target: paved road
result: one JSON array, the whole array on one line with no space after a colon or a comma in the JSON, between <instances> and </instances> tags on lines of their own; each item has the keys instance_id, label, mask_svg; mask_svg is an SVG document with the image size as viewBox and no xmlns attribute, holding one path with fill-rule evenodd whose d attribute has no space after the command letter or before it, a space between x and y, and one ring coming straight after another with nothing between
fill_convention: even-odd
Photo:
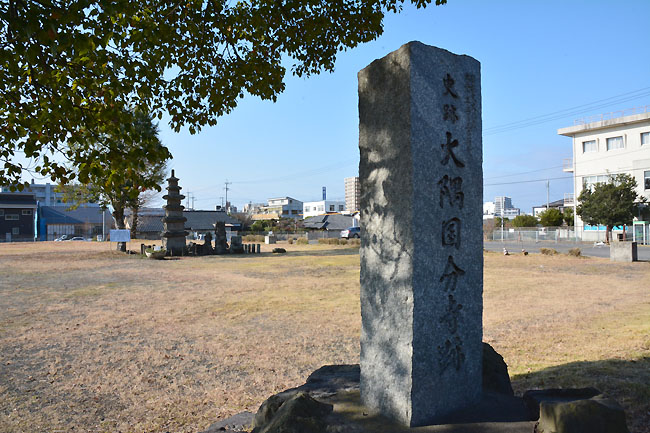
<instances>
[{"instance_id":1,"label":"paved road","mask_svg":"<svg viewBox=\"0 0 650 433\"><path fill-rule=\"evenodd\" d=\"M594 243L588 243L560 242L556 243L552 241L543 241L539 242L529 241L525 242L507 241L503 242L499 241L484 241L484 248L489 251L502 251L504 246L512 253L517 253L521 252L522 248L531 253L538 253L540 248L552 248L562 253L566 253L570 248L580 248L582 255L596 257L609 258L609 246L594 246ZM640 261L650 261L650 246L638 246L638 257Z\"/></svg>"}]
</instances>

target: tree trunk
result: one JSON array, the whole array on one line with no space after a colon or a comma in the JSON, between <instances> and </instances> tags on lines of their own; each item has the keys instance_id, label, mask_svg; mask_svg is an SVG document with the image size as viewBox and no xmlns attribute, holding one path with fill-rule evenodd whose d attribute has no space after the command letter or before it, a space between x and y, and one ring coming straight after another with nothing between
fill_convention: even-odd
<instances>
[{"instance_id":1,"label":"tree trunk","mask_svg":"<svg viewBox=\"0 0 650 433\"><path fill-rule=\"evenodd\" d=\"M606 227L606 244L610 245L610 239L612 226L608 225Z\"/></svg>"},{"instance_id":2,"label":"tree trunk","mask_svg":"<svg viewBox=\"0 0 650 433\"><path fill-rule=\"evenodd\" d=\"M123 230L125 229L124 211L124 207L119 207L114 205L114 210L112 214L116 225L116 229ZM117 250L122 252L126 252L126 242L117 242Z\"/></svg>"},{"instance_id":3,"label":"tree trunk","mask_svg":"<svg viewBox=\"0 0 650 433\"><path fill-rule=\"evenodd\" d=\"M140 205L136 205L132 208L132 212L131 233L131 239L135 239L136 238L138 221L139 209Z\"/></svg>"}]
</instances>

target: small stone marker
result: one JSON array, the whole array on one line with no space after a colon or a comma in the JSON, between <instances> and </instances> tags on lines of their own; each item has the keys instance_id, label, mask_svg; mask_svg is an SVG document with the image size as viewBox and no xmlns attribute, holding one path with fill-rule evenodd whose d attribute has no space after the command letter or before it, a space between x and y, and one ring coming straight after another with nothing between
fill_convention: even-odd
<instances>
[{"instance_id":1,"label":"small stone marker","mask_svg":"<svg viewBox=\"0 0 650 433\"><path fill-rule=\"evenodd\" d=\"M359 72L361 219L363 230L361 238L361 394L364 404L410 427L441 423L453 412L475 404L481 397L483 255L482 244L482 157L480 63L474 59L412 41Z\"/></svg>"}]
</instances>

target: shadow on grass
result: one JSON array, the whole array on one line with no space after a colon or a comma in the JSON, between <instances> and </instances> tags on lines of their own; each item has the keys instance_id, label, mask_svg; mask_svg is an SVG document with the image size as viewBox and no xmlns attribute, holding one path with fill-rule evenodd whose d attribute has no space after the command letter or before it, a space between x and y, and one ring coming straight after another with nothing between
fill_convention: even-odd
<instances>
[{"instance_id":1,"label":"shadow on grass","mask_svg":"<svg viewBox=\"0 0 650 433\"><path fill-rule=\"evenodd\" d=\"M317 250L289 251L285 254L292 256L312 256L316 257L321 256L352 255L359 255L359 247L349 247L345 248L322 250Z\"/></svg>"},{"instance_id":2,"label":"shadow on grass","mask_svg":"<svg viewBox=\"0 0 650 433\"><path fill-rule=\"evenodd\" d=\"M584 361L570 363L512 377L512 384L517 393L521 393L529 389L559 388L573 388L594 387L615 400L625 408L628 427L631 433L650 433L650 356L645 356L635 360L612 359L599 361Z\"/></svg>"},{"instance_id":3,"label":"shadow on grass","mask_svg":"<svg viewBox=\"0 0 650 433\"><path fill-rule=\"evenodd\" d=\"M234 259L238 259L242 260L269 257L317 257L357 255L359 254L359 248L351 247L350 248L309 250L293 251L290 250L285 253L281 253L263 252L259 254L244 254L246 253L238 254L209 255L199 256L185 256L188 257L219 258ZM164 258L167 260L173 259L169 257Z\"/></svg>"}]
</instances>

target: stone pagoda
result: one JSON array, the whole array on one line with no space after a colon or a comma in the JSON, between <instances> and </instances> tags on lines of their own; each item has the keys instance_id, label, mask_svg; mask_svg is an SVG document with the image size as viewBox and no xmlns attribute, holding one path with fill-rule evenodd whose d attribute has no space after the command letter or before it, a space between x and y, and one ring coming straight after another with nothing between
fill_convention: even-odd
<instances>
[{"instance_id":1,"label":"stone pagoda","mask_svg":"<svg viewBox=\"0 0 650 433\"><path fill-rule=\"evenodd\" d=\"M185 229L185 224L186 219L183 215L183 207L180 202L186 197L180 194L181 187L178 186L178 179L174 175L174 170L171 170L171 177L167 179L168 184L167 189L168 193L162 198L168 202L164 207L166 215L162 218L164 229L162 233L163 246L166 250L168 255L177 256L184 255L186 246L186 237L188 233Z\"/></svg>"}]
</instances>

